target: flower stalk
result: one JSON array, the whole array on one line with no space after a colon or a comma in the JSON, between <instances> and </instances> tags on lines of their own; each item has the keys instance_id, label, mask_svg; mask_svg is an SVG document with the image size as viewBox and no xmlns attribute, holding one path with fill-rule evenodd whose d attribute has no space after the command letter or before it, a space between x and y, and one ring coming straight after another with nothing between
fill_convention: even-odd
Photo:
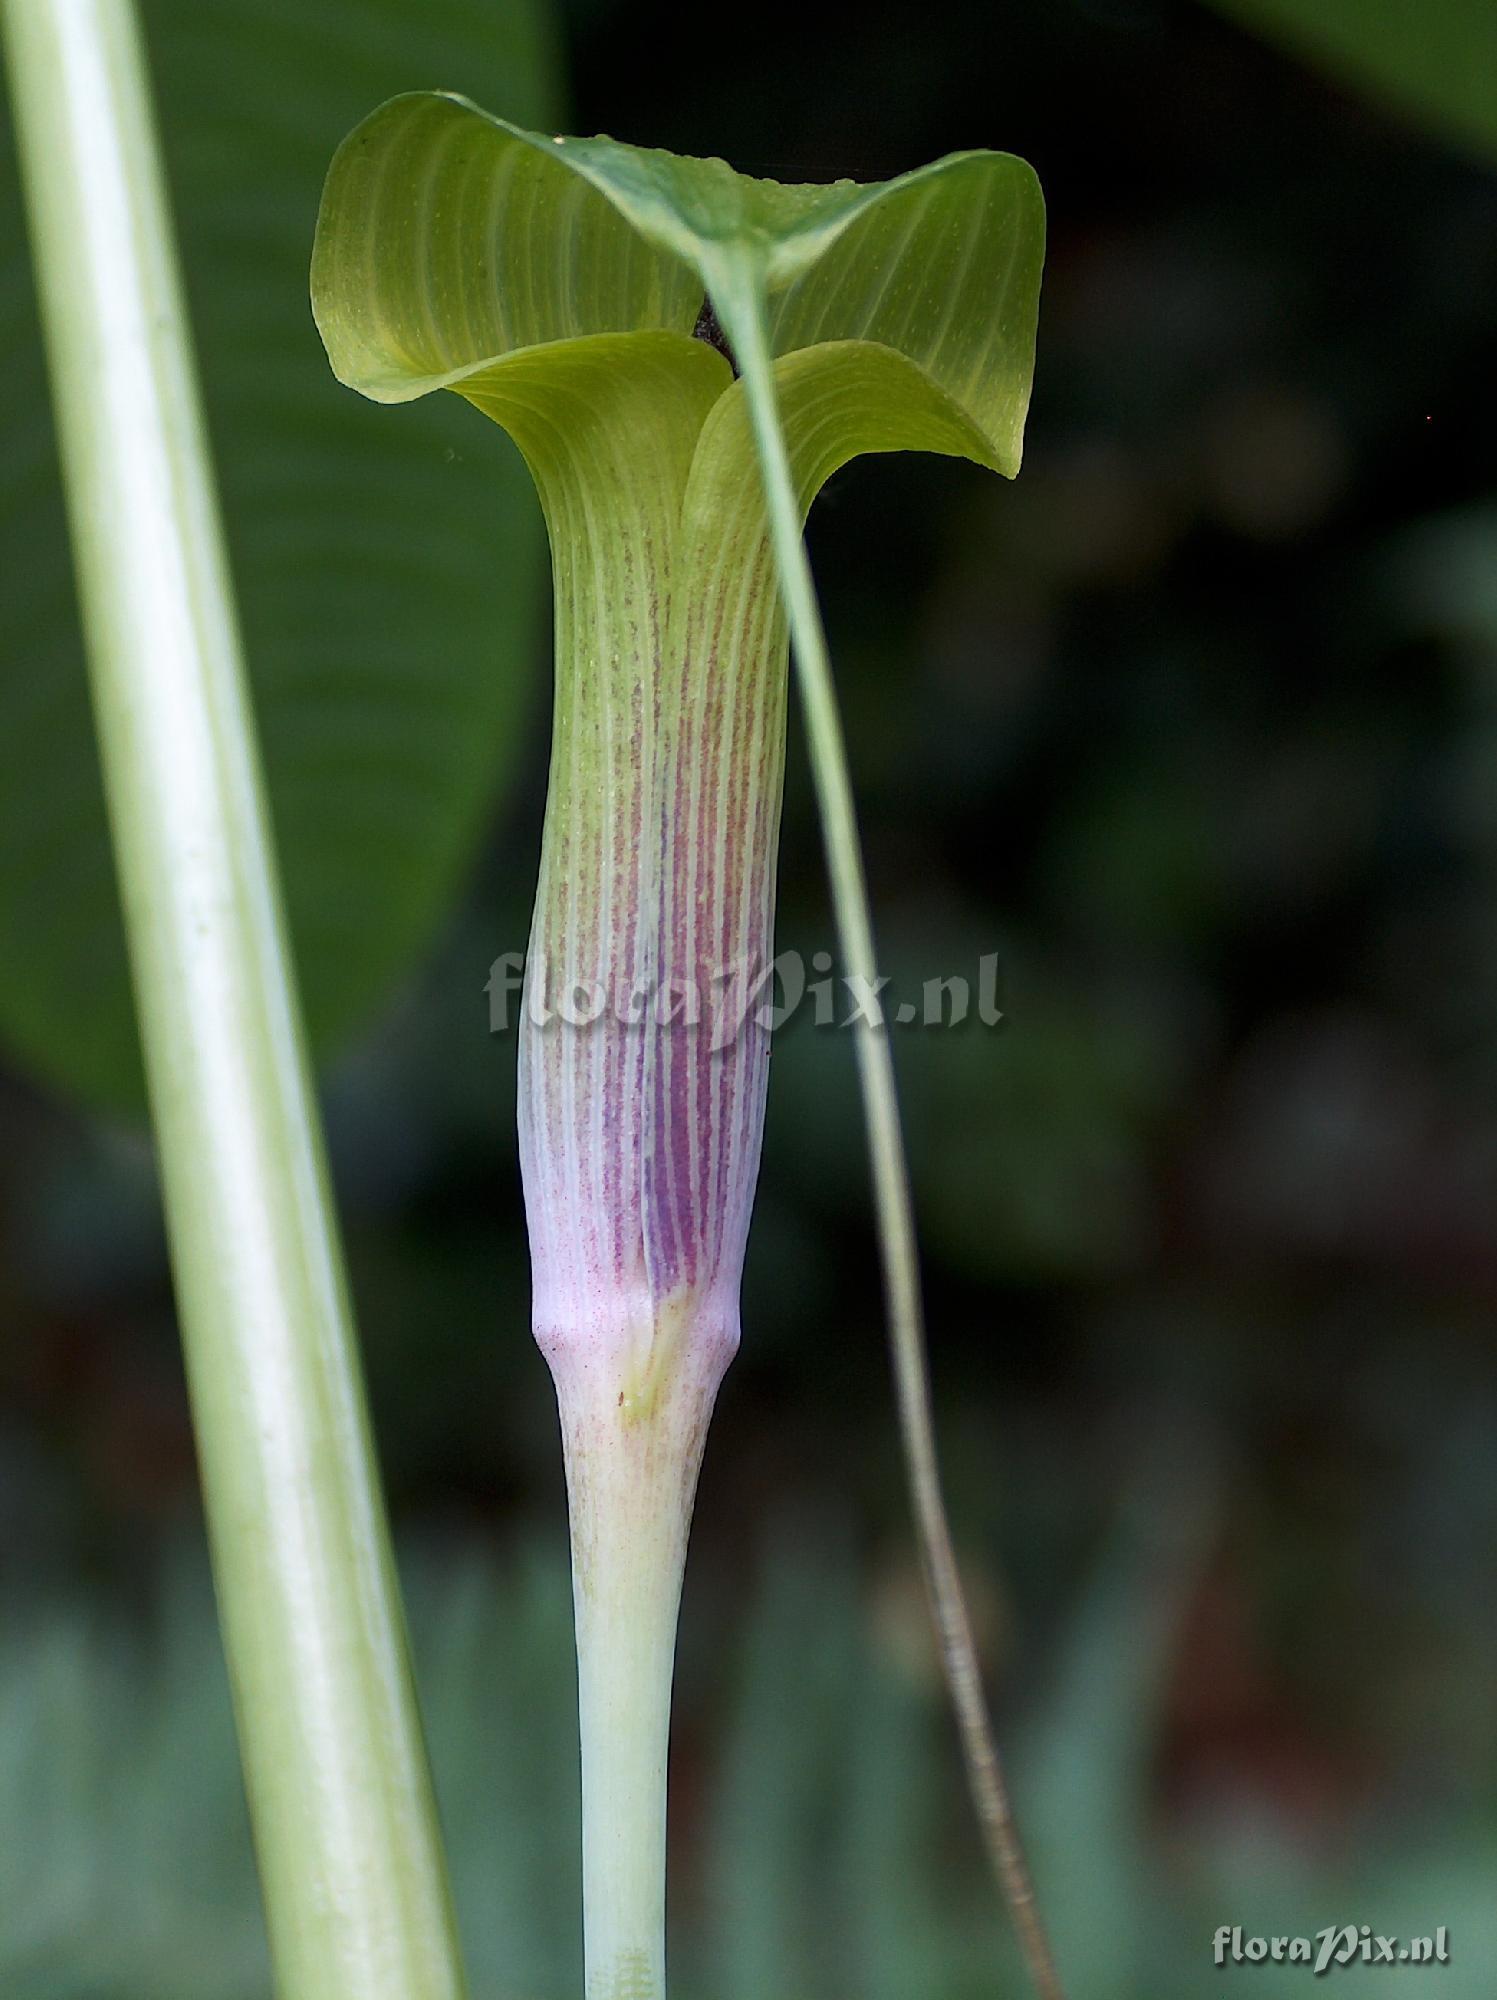
<instances>
[{"instance_id":1,"label":"flower stalk","mask_svg":"<svg viewBox=\"0 0 1497 2000\"><path fill-rule=\"evenodd\" d=\"M666 1776L674 1649L692 1501L716 1384L707 1372L691 1367L678 1371L653 1406L640 1412L620 1408L604 1376L584 1385L566 1370L558 1374L569 1499L576 1624L583 1796L584 1946L587 2000L655 2000L665 1992Z\"/></svg>"}]
</instances>

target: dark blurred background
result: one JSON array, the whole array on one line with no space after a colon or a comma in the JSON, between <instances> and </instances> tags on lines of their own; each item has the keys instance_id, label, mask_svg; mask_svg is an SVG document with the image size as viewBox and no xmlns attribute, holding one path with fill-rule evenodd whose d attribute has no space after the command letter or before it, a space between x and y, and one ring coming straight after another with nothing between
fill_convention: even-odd
<instances>
[{"instance_id":1,"label":"dark blurred background","mask_svg":"<svg viewBox=\"0 0 1497 2000\"><path fill-rule=\"evenodd\" d=\"M833 481L810 530L843 695L885 962L899 985L999 958L1003 1027L898 1034L952 1503L1046 1904L1079 1997L1303 1992L1305 1968L1212 1968L1216 1925L1289 1933L1350 1921L1402 1934L1450 1929L1443 1993L1491 1992L1497 1821L1497 552L1497 177L1474 150L1187 0L1026 0L731 11L573 0L531 47L525 104L548 93L568 127L698 153L785 180L888 176L959 146L1002 146L1036 164L1051 228L1026 466L1012 486L947 460L863 460ZM1002 1928L990 1909L929 1655L892 1413L851 1045L800 1020L778 1041L739 1355L711 1435L687 1585L676 1772L676 1932L684 1992L769 2000L988 1993ZM19 1996L252 1995L265 1987L206 1602L192 1446L148 1145L129 1117L96 1117L18 1064L0 1082L0 1910L0 1987ZM526 937L548 744L544 584L507 657L506 785L481 799L430 942L327 1067L328 1126L387 1488L415 1591L417 1640L480 1994L538 2000L575 1985L572 1749L559 1453L549 1379L530 1343L510 1040L487 1034L487 965ZM831 943L816 820L794 723L781 872L781 946ZM520 116L497 54L481 78L451 68L450 29L478 0L404 23L410 86L445 84ZM288 66L276 117L294 127L317 28L238 4L232 29ZM158 75L189 59L232 105L234 51L148 7ZM508 449L458 409L421 437L472 472ZM324 161L335 139L311 115L285 144ZM216 425L233 523L253 515ZM289 322L324 393L303 291ZM358 8L320 12L356 41Z\"/></svg>"}]
</instances>

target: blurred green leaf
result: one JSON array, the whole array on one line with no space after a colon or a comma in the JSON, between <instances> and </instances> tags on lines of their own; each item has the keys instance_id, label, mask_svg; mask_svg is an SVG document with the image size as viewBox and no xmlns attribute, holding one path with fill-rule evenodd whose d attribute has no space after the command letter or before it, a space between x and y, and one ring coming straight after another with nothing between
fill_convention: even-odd
<instances>
[{"instance_id":1,"label":"blurred green leaf","mask_svg":"<svg viewBox=\"0 0 1497 2000\"><path fill-rule=\"evenodd\" d=\"M1164 996L1139 979L1113 991L1091 989L1071 971L1018 958L1005 972L1005 1021L998 1036L969 1020L960 1030L914 1038L907 1061L912 1154L927 1207L929 1240L943 1256L981 1281L1074 1282L1138 1266L1153 1250L1154 1213L1149 1196L1149 1136L1179 1096L1194 1054Z\"/></svg>"},{"instance_id":2,"label":"blurred green leaf","mask_svg":"<svg viewBox=\"0 0 1497 2000\"><path fill-rule=\"evenodd\" d=\"M1497 9L1490 0L1213 0L1221 10L1302 57L1355 84L1394 109L1440 131L1489 158L1497 158Z\"/></svg>"},{"instance_id":3,"label":"blurred green leaf","mask_svg":"<svg viewBox=\"0 0 1497 2000\"><path fill-rule=\"evenodd\" d=\"M537 123L551 120L557 93L541 0L517 0L496 15L460 0L312 8L267 0L145 0L144 13L300 978L314 1049L324 1056L363 1021L430 940L452 900L506 774L527 708L541 594L542 526L519 459L497 434L471 434L455 406L427 405L392 422L331 382L306 303L306 274L326 161L351 122L416 76L485 87ZM12 182L0 199L0 569L0 1036L49 1080L100 1105L133 1109L140 1103L139 1062L18 195Z\"/></svg>"},{"instance_id":4,"label":"blurred green leaf","mask_svg":"<svg viewBox=\"0 0 1497 2000\"><path fill-rule=\"evenodd\" d=\"M1169 1434L1158 1426L1086 1588L1069 1621L1057 1669L1026 1741L1020 1775L1022 1823L1041 1894L1064 1918L1058 1950L1070 1990L1097 2000L1118 2000L1153 1987L1161 1967L1176 1955L1188 1991L1195 1941L1164 1925L1152 1939L1133 1918L1150 1900L1150 1858L1138 1841L1139 1814L1146 1808L1182 1618L1191 1590L1198 1585L1216 1520L1215 1473L1207 1446Z\"/></svg>"},{"instance_id":5,"label":"blurred green leaf","mask_svg":"<svg viewBox=\"0 0 1497 2000\"><path fill-rule=\"evenodd\" d=\"M738 1672L715 1672L710 1748L688 1719L672 1757L685 1814L671 1946L681 2000L991 2000L996 1918L966 1841L955 1757L930 1685L901 1636L900 1596L801 1520L784 1522L756 1582L727 1575ZM1488 1995L1495 1927L1489 1886L1497 1838L1488 1789L1474 1779L1471 1803L1371 1815L1344 1846L1304 1845L1302 1825L1231 1809L1231 1789L1198 1800L1183 1844L1159 1813L1156 1762L1185 1608L1214 1530L1210 1447L1191 1448L1133 1492L1058 1640L1052 1667L1012 1728L1024 1821L1076 1993L1092 2000L1195 2000L1212 1986L1211 1936L1223 1920L1263 1932L1307 1933L1351 1917L1406 1936L1446 1924L1454 1952L1438 1983L1445 2000ZM180 1563L168 1574L146 1626L73 1595L46 1605L7 1592L0 1616L0 1990L8 2000L269 2000L269 1978L224 1673L206 1575ZM579 1991L577 1777L570 1601L563 1544L523 1539L502 1562L472 1550L408 1564L413 1635L474 2000L550 2000ZM1309 1990L1303 1966L1254 1967L1252 1993L1292 2000ZM1346 1967L1335 1986L1354 2000L1384 1992L1379 1970ZM918 1585L909 1578L908 1614L924 1634ZM1004 1994L1021 1990L1002 1940Z\"/></svg>"}]
</instances>

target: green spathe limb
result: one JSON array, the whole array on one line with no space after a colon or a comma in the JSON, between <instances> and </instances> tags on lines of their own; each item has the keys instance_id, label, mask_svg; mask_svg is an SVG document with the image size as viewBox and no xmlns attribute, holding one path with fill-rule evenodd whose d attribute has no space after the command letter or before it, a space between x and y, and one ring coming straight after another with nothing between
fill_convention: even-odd
<instances>
[{"instance_id":1,"label":"green spathe limb","mask_svg":"<svg viewBox=\"0 0 1497 2000\"><path fill-rule=\"evenodd\" d=\"M279 1992L290 2000L459 2000L462 1984L302 1039L292 989L238 644L140 49L127 0L8 0L4 20L89 647L91 679L141 1023L217 1581Z\"/></svg>"},{"instance_id":2,"label":"green spathe limb","mask_svg":"<svg viewBox=\"0 0 1497 2000\"><path fill-rule=\"evenodd\" d=\"M655 995L770 965L787 630L793 632L847 969L872 983L873 947L840 723L799 528L821 481L858 451L929 448L1014 474L1029 400L1044 211L1033 172L1005 154L962 154L880 187L779 187L711 162L520 131L451 96L394 99L344 141L329 173L313 264L313 308L339 378L382 402L449 387L506 424L532 466L552 533L558 632L556 724L532 958L555 959L563 991L613 973ZM759 1146L767 1045L757 1029L711 1045L657 1014L629 1029L608 1005L590 1037L522 1036L521 1151L535 1280L535 1329L556 1378L569 1464L583 1722L589 2000L660 1993L665 1715L685 1524L712 1395L737 1341L738 1285ZM1042 1992L1059 1992L1008 1814L937 1479L910 1209L887 1040L866 1029L859 1041L905 1441L931 1585L980 1814ZM744 369L741 382L691 332L706 292Z\"/></svg>"}]
</instances>

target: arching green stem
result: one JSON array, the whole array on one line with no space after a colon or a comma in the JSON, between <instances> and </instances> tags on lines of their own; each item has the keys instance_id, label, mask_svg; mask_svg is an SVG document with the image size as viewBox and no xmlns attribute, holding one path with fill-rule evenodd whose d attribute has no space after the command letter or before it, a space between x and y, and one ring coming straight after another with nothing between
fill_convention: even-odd
<instances>
[{"instance_id":1,"label":"arching green stem","mask_svg":"<svg viewBox=\"0 0 1497 2000\"><path fill-rule=\"evenodd\" d=\"M1039 1913L987 1707L974 1635L952 1543L935 1439L914 1219L891 1053L885 1026L860 1009L855 1022L857 1058L871 1161L899 1417L927 1581L972 1793L992 1864L1011 1911L1036 1987L1045 2000L1064 2000L1052 1951ZM740 252L707 269L709 293L736 355L745 388L769 516L771 544L787 615L827 858L835 916L845 972L864 991L876 991L877 964L856 814L829 655L801 527L802 509L779 418L762 271L751 256Z\"/></svg>"}]
</instances>

